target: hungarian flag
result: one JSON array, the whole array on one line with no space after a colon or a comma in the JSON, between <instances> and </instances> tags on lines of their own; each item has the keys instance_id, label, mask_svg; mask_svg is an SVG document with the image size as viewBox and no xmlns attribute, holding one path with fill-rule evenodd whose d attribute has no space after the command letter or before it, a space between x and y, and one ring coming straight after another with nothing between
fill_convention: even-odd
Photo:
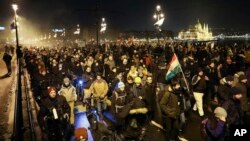
<instances>
[{"instance_id":1,"label":"hungarian flag","mask_svg":"<svg viewBox=\"0 0 250 141\"><path fill-rule=\"evenodd\" d=\"M166 79L167 81L171 79L177 74L180 72L181 72L181 66L180 65L177 57L176 54L174 54L170 63L170 66L168 70L166 75Z\"/></svg>"}]
</instances>

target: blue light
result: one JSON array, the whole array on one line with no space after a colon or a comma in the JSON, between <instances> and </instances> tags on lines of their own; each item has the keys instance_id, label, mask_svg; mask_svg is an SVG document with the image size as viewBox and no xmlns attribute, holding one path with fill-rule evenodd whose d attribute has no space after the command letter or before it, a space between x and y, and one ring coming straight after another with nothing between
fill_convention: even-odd
<instances>
[{"instance_id":1,"label":"blue light","mask_svg":"<svg viewBox=\"0 0 250 141\"><path fill-rule=\"evenodd\" d=\"M81 80L80 79L78 83L80 84L78 85L83 85L83 81Z\"/></svg>"}]
</instances>

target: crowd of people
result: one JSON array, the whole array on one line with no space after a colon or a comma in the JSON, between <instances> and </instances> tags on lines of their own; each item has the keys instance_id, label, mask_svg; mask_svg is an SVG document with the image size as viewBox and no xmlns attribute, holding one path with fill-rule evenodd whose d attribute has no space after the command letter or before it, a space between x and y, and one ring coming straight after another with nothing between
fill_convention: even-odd
<instances>
[{"instance_id":1,"label":"crowd of people","mask_svg":"<svg viewBox=\"0 0 250 141\"><path fill-rule=\"evenodd\" d=\"M154 47L147 45L117 45L87 46L83 48L73 47L38 48L32 47L24 49L25 66L29 72L31 84L34 96L40 108L39 117L39 124L43 132L52 132L48 138L52 140L65 137L67 133L57 129L66 129L68 122L74 130L74 106L76 101L82 101L83 105L91 98L91 105L96 108L101 119L106 119L102 111L110 111L116 119L115 128L127 138L137 137L137 140L148 140L152 139L161 141L170 140L186 140L183 134L188 124L190 112L197 113L200 117L202 121L202 136L207 140L225 140L228 136L228 129L230 125L249 124L248 118L249 114L249 95L250 69L247 61L249 45L241 44L236 44L196 42L190 44L186 43L180 43L174 42ZM183 71L170 80L166 81L166 74L169 68L171 59L175 53ZM82 91L77 90L79 81L83 82L82 87Z\"/></svg>"}]
</instances>

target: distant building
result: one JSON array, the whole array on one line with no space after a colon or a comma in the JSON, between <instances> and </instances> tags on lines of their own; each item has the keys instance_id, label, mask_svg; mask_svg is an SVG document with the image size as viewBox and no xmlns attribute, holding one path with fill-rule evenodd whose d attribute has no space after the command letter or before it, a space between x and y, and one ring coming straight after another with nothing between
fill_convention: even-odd
<instances>
[{"instance_id":1,"label":"distant building","mask_svg":"<svg viewBox=\"0 0 250 141\"><path fill-rule=\"evenodd\" d=\"M188 29L189 30L179 32L178 37L179 39L184 40L202 40L200 41L207 40L212 40L213 38L212 32L210 31L209 30L208 24L204 24L203 28L201 24L199 21L200 20L198 20L196 25Z\"/></svg>"}]
</instances>

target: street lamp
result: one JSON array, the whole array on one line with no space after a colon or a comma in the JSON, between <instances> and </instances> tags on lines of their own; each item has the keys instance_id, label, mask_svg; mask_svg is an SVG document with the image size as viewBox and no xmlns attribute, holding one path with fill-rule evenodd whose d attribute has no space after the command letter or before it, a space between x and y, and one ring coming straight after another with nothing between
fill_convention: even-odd
<instances>
[{"instance_id":1,"label":"street lamp","mask_svg":"<svg viewBox=\"0 0 250 141\"><path fill-rule=\"evenodd\" d=\"M106 24L105 18L102 18L101 22L101 26L100 33L103 34L105 33L107 26L107 22ZM105 40L105 39L104 38L104 40Z\"/></svg>"},{"instance_id":2,"label":"street lamp","mask_svg":"<svg viewBox=\"0 0 250 141\"><path fill-rule=\"evenodd\" d=\"M16 32L16 49L19 49L19 44L18 31L17 19L17 15L18 5L16 4L12 4L12 8L14 11L14 15L15 13L14 18L14 24Z\"/></svg>"},{"instance_id":3,"label":"street lamp","mask_svg":"<svg viewBox=\"0 0 250 141\"><path fill-rule=\"evenodd\" d=\"M162 13L162 9L160 5L158 5L157 4L156 9L154 13L153 17L156 21L154 24L154 25L156 28L159 34L161 31L161 26L162 26L165 19L165 16L163 12ZM159 35L158 37L158 43L159 41Z\"/></svg>"},{"instance_id":4,"label":"street lamp","mask_svg":"<svg viewBox=\"0 0 250 141\"><path fill-rule=\"evenodd\" d=\"M101 27L100 31L101 33L105 33L107 25L105 19L106 18L102 18Z\"/></svg>"}]
</instances>

